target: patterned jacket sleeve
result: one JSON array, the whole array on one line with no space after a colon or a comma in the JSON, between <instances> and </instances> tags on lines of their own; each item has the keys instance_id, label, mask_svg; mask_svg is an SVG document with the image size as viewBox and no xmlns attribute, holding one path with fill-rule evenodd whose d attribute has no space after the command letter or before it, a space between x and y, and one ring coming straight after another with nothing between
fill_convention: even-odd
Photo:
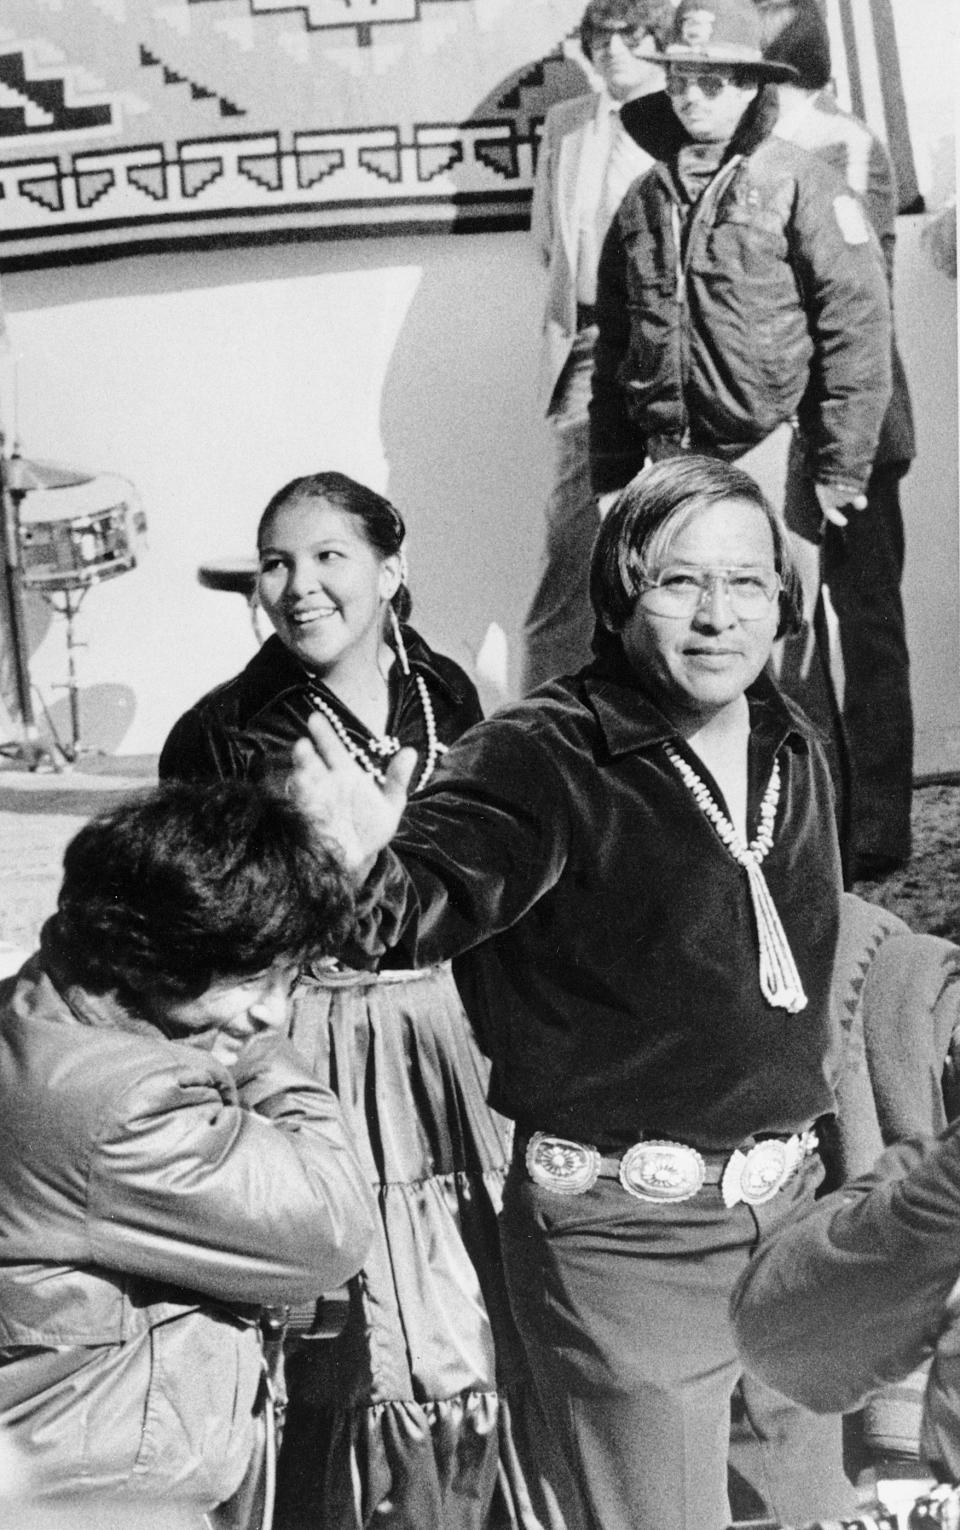
<instances>
[{"instance_id":1,"label":"patterned jacket sleeve","mask_svg":"<svg viewBox=\"0 0 960 1530\"><path fill-rule=\"evenodd\" d=\"M935 1140L901 1143L888 1150L870 1173L817 1202L795 1222L762 1244L734 1291L731 1308L737 1341L746 1365L781 1392L818 1412L853 1409L881 1385L903 1378L929 1356L944 1324L948 1299L960 1275L957 1228L960 1223L960 1121Z\"/></svg>"}]
</instances>

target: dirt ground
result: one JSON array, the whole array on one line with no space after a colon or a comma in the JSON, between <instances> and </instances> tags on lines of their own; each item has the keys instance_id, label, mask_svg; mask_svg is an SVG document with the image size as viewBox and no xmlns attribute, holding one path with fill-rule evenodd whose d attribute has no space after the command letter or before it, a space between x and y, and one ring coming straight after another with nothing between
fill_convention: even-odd
<instances>
[{"instance_id":1,"label":"dirt ground","mask_svg":"<svg viewBox=\"0 0 960 1530\"><path fill-rule=\"evenodd\" d=\"M914 853L910 863L904 870L883 881L858 883L854 890L865 898L898 914L915 930L944 936L960 944L960 780L915 787L912 812Z\"/></svg>"}]
</instances>

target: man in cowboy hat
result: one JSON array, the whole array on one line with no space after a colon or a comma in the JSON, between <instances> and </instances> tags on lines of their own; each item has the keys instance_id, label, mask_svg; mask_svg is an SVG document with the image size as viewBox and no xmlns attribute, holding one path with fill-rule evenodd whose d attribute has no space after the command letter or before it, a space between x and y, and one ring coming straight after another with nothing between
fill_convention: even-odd
<instances>
[{"instance_id":1,"label":"man in cowboy hat","mask_svg":"<svg viewBox=\"0 0 960 1530\"><path fill-rule=\"evenodd\" d=\"M775 90L764 88L795 77L790 66L762 57L759 14L751 0L680 0L667 46L651 52L666 68L666 88L688 139L679 150L634 183L621 204L601 254L597 294L598 333L591 409L591 472L602 511L646 461L690 450L735 461L753 473L776 503L801 494L814 500L816 518L842 526L862 506L890 390L890 307L881 252L860 203L833 168L773 133L778 108ZM821 716L832 712L829 680L810 643L808 684L819 680ZM837 786L844 782L840 745L831 764ZM795 431L804 449L786 458ZM804 585L816 592L818 569Z\"/></svg>"}]
</instances>

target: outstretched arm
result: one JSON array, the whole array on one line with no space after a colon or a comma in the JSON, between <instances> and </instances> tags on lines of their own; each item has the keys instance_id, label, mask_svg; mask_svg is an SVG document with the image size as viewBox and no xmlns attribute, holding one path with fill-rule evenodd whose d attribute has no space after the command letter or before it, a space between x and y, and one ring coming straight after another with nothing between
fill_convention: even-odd
<instances>
[{"instance_id":1,"label":"outstretched arm","mask_svg":"<svg viewBox=\"0 0 960 1530\"><path fill-rule=\"evenodd\" d=\"M385 782L381 787L347 750L325 718L315 712L308 722L309 737L297 741L292 752L292 768L286 789L289 796L313 822L321 835L337 847L344 866L360 886L365 880L378 854L392 839L405 806L411 777L416 765L416 751L403 748L387 768Z\"/></svg>"},{"instance_id":2,"label":"outstretched arm","mask_svg":"<svg viewBox=\"0 0 960 1530\"><path fill-rule=\"evenodd\" d=\"M396 756L381 787L354 760L320 717L311 721L310 738L297 744L288 791L325 839L333 842L349 872L363 889L359 904L358 944L365 957L378 959L388 949L412 967L454 958L513 925L549 890L561 873L569 850L569 784L552 752L543 746L534 718L501 715L473 727L451 747L429 784L406 804L406 787L412 763L410 750Z\"/></svg>"}]
</instances>

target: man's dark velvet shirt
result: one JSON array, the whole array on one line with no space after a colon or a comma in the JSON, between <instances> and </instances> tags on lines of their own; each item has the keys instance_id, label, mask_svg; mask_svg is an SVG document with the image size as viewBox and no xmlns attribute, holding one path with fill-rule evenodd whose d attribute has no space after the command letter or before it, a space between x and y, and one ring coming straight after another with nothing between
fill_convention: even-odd
<instances>
[{"instance_id":1,"label":"man's dark velvet shirt","mask_svg":"<svg viewBox=\"0 0 960 1530\"><path fill-rule=\"evenodd\" d=\"M762 676L750 690L748 826L752 838L775 756L780 760L782 782L773 846L762 867L800 972L809 1003L798 1015L768 1006L759 989L757 937L746 872L734 861L664 753L663 740L672 740L724 804L718 788L619 654L549 685L469 731L451 750L431 783L409 803L392 846L382 854L368 890L379 894L379 938L414 965L451 958L468 1013L493 1060L491 1103L529 1132L540 1129L616 1151L643 1136L683 1141L707 1150L729 1149L756 1132L791 1132L832 1109L838 1048L828 1004L841 886L831 787L822 751L804 717Z\"/></svg>"}]
</instances>

